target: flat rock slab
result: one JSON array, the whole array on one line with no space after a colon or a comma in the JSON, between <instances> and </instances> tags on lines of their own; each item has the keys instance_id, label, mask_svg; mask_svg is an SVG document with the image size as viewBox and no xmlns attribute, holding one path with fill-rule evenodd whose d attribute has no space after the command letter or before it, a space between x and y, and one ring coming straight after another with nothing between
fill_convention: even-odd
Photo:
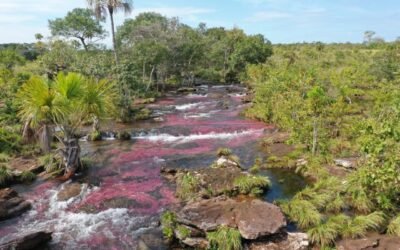
<instances>
[{"instance_id":1,"label":"flat rock slab","mask_svg":"<svg viewBox=\"0 0 400 250\"><path fill-rule=\"evenodd\" d=\"M198 228L204 231L213 231L224 225L238 229L244 239L253 239L278 233L282 228L286 226L286 220L280 208L270 203L255 199L243 199L245 200L232 199L224 197L218 197L216 198L190 203L177 213L177 221L180 223Z\"/></svg>"},{"instance_id":2,"label":"flat rock slab","mask_svg":"<svg viewBox=\"0 0 400 250\"><path fill-rule=\"evenodd\" d=\"M48 242L52 239L52 233L48 232L41 231L39 232L31 233L12 240L6 243L0 245L0 249L3 250L23 250L40 249L44 249L40 247L42 247Z\"/></svg>"}]
</instances>

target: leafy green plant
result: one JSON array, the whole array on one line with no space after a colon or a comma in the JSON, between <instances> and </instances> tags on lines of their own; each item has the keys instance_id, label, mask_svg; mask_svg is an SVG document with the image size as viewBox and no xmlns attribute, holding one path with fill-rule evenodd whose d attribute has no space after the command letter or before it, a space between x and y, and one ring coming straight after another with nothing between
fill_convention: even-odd
<instances>
[{"instance_id":1,"label":"leafy green plant","mask_svg":"<svg viewBox=\"0 0 400 250\"><path fill-rule=\"evenodd\" d=\"M217 151L217 156L220 157L224 156L227 157L231 155L232 155L232 151L228 148L219 148Z\"/></svg>"},{"instance_id":2,"label":"leafy green plant","mask_svg":"<svg viewBox=\"0 0 400 250\"><path fill-rule=\"evenodd\" d=\"M194 197L192 195L198 192L200 183L198 179L194 174L190 173L186 173L178 177L177 182L177 188L176 195L181 199L186 201Z\"/></svg>"},{"instance_id":3,"label":"leafy green plant","mask_svg":"<svg viewBox=\"0 0 400 250\"><path fill-rule=\"evenodd\" d=\"M234 250L241 250L242 248L241 237L240 232L236 229L225 226L220 226L217 231L207 233L207 238L210 243L211 248L213 249Z\"/></svg>"},{"instance_id":4,"label":"leafy green plant","mask_svg":"<svg viewBox=\"0 0 400 250\"><path fill-rule=\"evenodd\" d=\"M252 194L256 195L262 193L262 189L263 190L270 186L271 184L270 180L265 176L244 175L239 177L238 177L234 180L234 184L238 189L239 193L244 194Z\"/></svg>"},{"instance_id":5,"label":"leafy green plant","mask_svg":"<svg viewBox=\"0 0 400 250\"><path fill-rule=\"evenodd\" d=\"M5 163L9 161L10 160L10 156L8 154L4 153L0 153L0 163Z\"/></svg>"},{"instance_id":6,"label":"leafy green plant","mask_svg":"<svg viewBox=\"0 0 400 250\"><path fill-rule=\"evenodd\" d=\"M309 234L310 240L311 242L318 245L322 247L326 247L332 245L337 237L340 235L340 231L343 223L348 219L346 216L342 215L338 215L330 218L326 221L319 224L311 228L307 231L308 236Z\"/></svg>"},{"instance_id":7,"label":"leafy green plant","mask_svg":"<svg viewBox=\"0 0 400 250\"><path fill-rule=\"evenodd\" d=\"M300 228L304 229L313 226L317 225L321 222L322 216L314 205L310 202L306 200L298 199L293 199L290 201L284 202L280 204L282 211L289 217L291 221L295 222Z\"/></svg>"},{"instance_id":8,"label":"leafy green plant","mask_svg":"<svg viewBox=\"0 0 400 250\"><path fill-rule=\"evenodd\" d=\"M4 166L0 166L0 185L5 185L8 181L12 179L12 174L10 170L6 167Z\"/></svg>"},{"instance_id":9,"label":"leafy green plant","mask_svg":"<svg viewBox=\"0 0 400 250\"><path fill-rule=\"evenodd\" d=\"M94 131L92 131L88 136L88 140L91 141L100 141L102 138L101 132L96 130Z\"/></svg>"},{"instance_id":10,"label":"leafy green plant","mask_svg":"<svg viewBox=\"0 0 400 250\"><path fill-rule=\"evenodd\" d=\"M400 236L400 216L398 216L396 217L391 220L387 229L387 232L392 235Z\"/></svg>"},{"instance_id":11,"label":"leafy green plant","mask_svg":"<svg viewBox=\"0 0 400 250\"><path fill-rule=\"evenodd\" d=\"M60 169L60 164L56 158L53 154L47 154L38 158L39 162L40 165L44 166L45 169L47 173L51 173L56 171Z\"/></svg>"},{"instance_id":12,"label":"leafy green plant","mask_svg":"<svg viewBox=\"0 0 400 250\"><path fill-rule=\"evenodd\" d=\"M176 216L173 212L169 211L165 212L161 215L161 220L162 230L164 237L168 240L172 240L174 237L174 230L176 226Z\"/></svg>"},{"instance_id":13,"label":"leafy green plant","mask_svg":"<svg viewBox=\"0 0 400 250\"><path fill-rule=\"evenodd\" d=\"M385 215L381 212L373 212L373 213L366 215L361 215L357 216L352 219L347 221L347 223L343 224L343 226L341 232L344 238L351 238L364 237L366 234L368 230L378 230L385 222Z\"/></svg>"},{"instance_id":14,"label":"leafy green plant","mask_svg":"<svg viewBox=\"0 0 400 250\"><path fill-rule=\"evenodd\" d=\"M176 229L178 232L181 238L184 239L190 236L191 235L191 231L186 227L181 225L178 225Z\"/></svg>"},{"instance_id":15,"label":"leafy green plant","mask_svg":"<svg viewBox=\"0 0 400 250\"><path fill-rule=\"evenodd\" d=\"M20 180L23 182L31 182L36 179L36 175L32 172L27 170L25 171L23 171L20 177Z\"/></svg>"}]
</instances>

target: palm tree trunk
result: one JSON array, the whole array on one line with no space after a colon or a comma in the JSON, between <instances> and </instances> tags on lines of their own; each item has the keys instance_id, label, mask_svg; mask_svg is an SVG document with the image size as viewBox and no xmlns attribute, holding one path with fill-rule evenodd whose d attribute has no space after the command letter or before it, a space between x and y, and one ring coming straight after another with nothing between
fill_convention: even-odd
<instances>
[{"instance_id":1,"label":"palm tree trunk","mask_svg":"<svg viewBox=\"0 0 400 250\"><path fill-rule=\"evenodd\" d=\"M118 58L116 42L115 33L114 19L113 15L113 11L110 7L109 10L111 24L112 38L114 52L115 60L116 64L118 64Z\"/></svg>"},{"instance_id":2,"label":"palm tree trunk","mask_svg":"<svg viewBox=\"0 0 400 250\"><path fill-rule=\"evenodd\" d=\"M67 180L71 178L78 169L80 165L80 148L78 139L74 138L70 138L65 140L64 139L63 146L64 144L64 149L59 150L62 156L65 170L64 173L63 180Z\"/></svg>"},{"instance_id":3,"label":"palm tree trunk","mask_svg":"<svg viewBox=\"0 0 400 250\"><path fill-rule=\"evenodd\" d=\"M51 144L53 137L53 136L50 125L45 124L40 128L39 133L39 140L40 146L44 154L45 153L50 153L51 149Z\"/></svg>"},{"instance_id":4,"label":"palm tree trunk","mask_svg":"<svg viewBox=\"0 0 400 250\"><path fill-rule=\"evenodd\" d=\"M318 136L318 132L317 121L318 120L314 119L313 124L313 133L312 150L312 154L314 157L317 151Z\"/></svg>"}]
</instances>

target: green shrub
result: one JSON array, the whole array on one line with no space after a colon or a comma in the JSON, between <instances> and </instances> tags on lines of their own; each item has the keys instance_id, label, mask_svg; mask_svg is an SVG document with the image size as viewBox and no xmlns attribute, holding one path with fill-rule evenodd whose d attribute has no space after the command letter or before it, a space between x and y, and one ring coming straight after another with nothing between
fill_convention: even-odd
<instances>
[{"instance_id":1,"label":"green shrub","mask_svg":"<svg viewBox=\"0 0 400 250\"><path fill-rule=\"evenodd\" d=\"M174 230L176 226L176 216L173 212L169 211L165 212L161 215L161 220L162 230L163 234L166 239L171 241L174 237Z\"/></svg>"},{"instance_id":2,"label":"green shrub","mask_svg":"<svg viewBox=\"0 0 400 250\"><path fill-rule=\"evenodd\" d=\"M9 161L10 160L10 156L8 154L4 153L0 153L0 163L5 163Z\"/></svg>"},{"instance_id":3,"label":"green shrub","mask_svg":"<svg viewBox=\"0 0 400 250\"><path fill-rule=\"evenodd\" d=\"M193 199L193 194L195 194L199 191L199 187L200 183L196 176L194 174L190 173L186 173L178 177L177 182L177 189L176 193L179 198L186 201L191 199L192 197Z\"/></svg>"},{"instance_id":4,"label":"green shrub","mask_svg":"<svg viewBox=\"0 0 400 250\"><path fill-rule=\"evenodd\" d=\"M23 182L31 182L36 179L36 175L32 172L27 170L25 171L23 171L20 177L20 180Z\"/></svg>"},{"instance_id":5,"label":"green shrub","mask_svg":"<svg viewBox=\"0 0 400 250\"><path fill-rule=\"evenodd\" d=\"M94 130L96 131L92 131L88 136L88 140L91 141L98 141L102 140L102 136L100 131Z\"/></svg>"},{"instance_id":6,"label":"green shrub","mask_svg":"<svg viewBox=\"0 0 400 250\"><path fill-rule=\"evenodd\" d=\"M385 217L383 213L381 212L373 212L373 213L366 215L360 215L355 217L351 220L348 220L347 223L343 224L341 231L342 235L346 238L352 238L365 237L366 234L368 230L378 230L385 222Z\"/></svg>"},{"instance_id":7,"label":"green shrub","mask_svg":"<svg viewBox=\"0 0 400 250\"><path fill-rule=\"evenodd\" d=\"M300 228L304 229L317 225L321 222L322 216L314 205L310 202L306 200L298 199L293 199L290 201L281 203L280 206L283 212L289 217L291 221L295 222Z\"/></svg>"},{"instance_id":8,"label":"green shrub","mask_svg":"<svg viewBox=\"0 0 400 250\"><path fill-rule=\"evenodd\" d=\"M400 236L400 216L397 216L391 220L387 229L387 233L393 235Z\"/></svg>"},{"instance_id":9,"label":"green shrub","mask_svg":"<svg viewBox=\"0 0 400 250\"><path fill-rule=\"evenodd\" d=\"M178 225L177 228L177 230L180 235L182 239L185 239L191 235L191 231L186 227L181 225Z\"/></svg>"},{"instance_id":10,"label":"green shrub","mask_svg":"<svg viewBox=\"0 0 400 250\"><path fill-rule=\"evenodd\" d=\"M234 181L234 185L238 190L240 194L250 194L257 195L263 192L263 190L270 186L271 184L270 180L265 176L244 175L243 176L237 177Z\"/></svg>"},{"instance_id":11,"label":"green shrub","mask_svg":"<svg viewBox=\"0 0 400 250\"><path fill-rule=\"evenodd\" d=\"M237 229L226 227L228 226L222 226L216 231L207 233L207 238L210 244L211 248L211 249L232 250L241 250L242 248L241 237L240 233Z\"/></svg>"},{"instance_id":12,"label":"green shrub","mask_svg":"<svg viewBox=\"0 0 400 250\"><path fill-rule=\"evenodd\" d=\"M52 154L51 153L49 154L44 155L40 157L39 158L39 164L44 167L47 173L50 173L55 172L59 170L61 165L59 160Z\"/></svg>"},{"instance_id":13,"label":"green shrub","mask_svg":"<svg viewBox=\"0 0 400 250\"><path fill-rule=\"evenodd\" d=\"M7 182L11 180L12 178L12 174L10 170L6 167L4 166L0 166L0 186L7 184Z\"/></svg>"},{"instance_id":14,"label":"green shrub","mask_svg":"<svg viewBox=\"0 0 400 250\"><path fill-rule=\"evenodd\" d=\"M228 148L219 148L217 151L217 156L220 157L224 156L227 157L232 155L232 151Z\"/></svg>"}]
</instances>

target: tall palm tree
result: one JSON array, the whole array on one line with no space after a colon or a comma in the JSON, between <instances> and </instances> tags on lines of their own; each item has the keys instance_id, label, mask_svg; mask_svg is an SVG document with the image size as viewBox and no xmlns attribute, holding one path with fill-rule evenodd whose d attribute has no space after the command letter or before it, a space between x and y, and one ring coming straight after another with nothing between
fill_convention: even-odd
<instances>
[{"instance_id":1,"label":"tall palm tree","mask_svg":"<svg viewBox=\"0 0 400 250\"><path fill-rule=\"evenodd\" d=\"M19 115L24 122L28 122L31 126L40 132L41 144L44 144L43 148L50 150L51 142L54 134L62 146L57 150L61 157L62 157L65 169L65 179L71 177L80 165L80 149L79 142L74 136L85 120L89 117L101 118L111 113L113 109L114 99L116 92L112 84L104 81L97 82L75 73L69 73L67 76L60 72L53 83L41 77L33 77L23 85L18 93ZM54 128L58 128L60 131L54 133Z\"/></svg>"},{"instance_id":2,"label":"tall palm tree","mask_svg":"<svg viewBox=\"0 0 400 250\"><path fill-rule=\"evenodd\" d=\"M118 63L118 57L116 45L115 31L114 18L114 13L119 12L117 11L122 11L126 14L130 14L132 12L133 6L133 1L131 0L87 0L87 1L89 5L93 10L97 18L104 18L108 15L110 16L112 36L114 53L115 57L116 63Z\"/></svg>"}]
</instances>

